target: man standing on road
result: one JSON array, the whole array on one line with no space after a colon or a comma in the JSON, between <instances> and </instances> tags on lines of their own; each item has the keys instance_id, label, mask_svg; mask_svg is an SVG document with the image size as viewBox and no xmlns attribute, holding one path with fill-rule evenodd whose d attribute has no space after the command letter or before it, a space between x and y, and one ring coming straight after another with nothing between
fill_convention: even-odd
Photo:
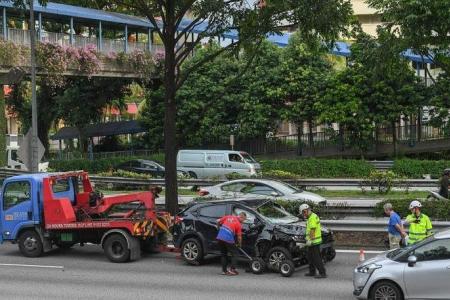
<instances>
[{"instance_id":1,"label":"man standing on road","mask_svg":"<svg viewBox=\"0 0 450 300\"><path fill-rule=\"evenodd\" d=\"M219 248L221 252L222 275L239 275L235 267L236 263L235 259L236 251L236 245L241 248L242 244L242 228L241 224L246 220L247 216L244 212L240 212L238 216L231 215L222 217L221 219L217 220L217 225L220 226L218 234L216 239L218 240ZM231 262L229 261L231 256ZM228 270L228 264L230 267Z\"/></svg>"},{"instance_id":2,"label":"man standing on road","mask_svg":"<svg viewBox=\"0 0 450 300\"><path fill-rule=\"evenodd\" d=\"M427 216L420 211L422 206L420 202L415 200L411 202L409 207L411 214L406 217L405 224L409 225L409 238L408 245L414 244L422 240L431 235L432 224L428 216Z\"/></svg>"},{"instance_id":3,"label":"man standing on road","mask_svg":"<svg viewBox=\"0 0 450 300\"><path fill-rule=\"evenodd\" d=\"M400 216L394 211L391 203L386 203L384 206L384 211L387 216L389 216L388 231L388 233L390 249L395 249L400 247L400 242L402 238L406 238L406 234L403 228L403 227Z\"/></svg>"},{"instance_id":4,"label":"man standing on road","mask_svg":"<svg viewBox=\"0 0 450 300\"><path fill-rule=\"evenodd\" d=\"M316 214L312 212L308 204L302 204L299 209L301 213L306 220L306 236L307 258L309 262L309 272L304 275L317 278L325 278L327 277L320 251L320 244L322 243L321 230L320 219ZM318 276L316 273L316 268L319 272Z\"/></svg>"}]
</instances>

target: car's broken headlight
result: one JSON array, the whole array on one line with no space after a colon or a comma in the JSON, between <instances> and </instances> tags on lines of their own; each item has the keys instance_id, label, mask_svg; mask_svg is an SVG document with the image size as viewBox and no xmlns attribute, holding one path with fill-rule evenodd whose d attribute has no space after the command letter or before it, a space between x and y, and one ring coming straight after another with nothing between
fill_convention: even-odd
<instances>
[{"instance_id":1,"label":"car's broken headlight","mask_svg":"<svg viewBox=\"0 0 450 300\"><path fill-rule=\"evenodd\" d=\"M296 242L304 242L305 240L303 236L295 235L297 236L293 236L292 239Z\"/></svg>"},{"instance_id":2,"label":"car's broken headlight","mask_svg":"<svg viewBox=\"0 0 450 300\"><path fill-rule=\"evenodd\" d=\"M370 263L372 264L365 265L357 268L357 272L362 273L366 273L370 274L377 269L383 268L381 267L383 266L374 263Z\"/></svg>"}]
</instances>

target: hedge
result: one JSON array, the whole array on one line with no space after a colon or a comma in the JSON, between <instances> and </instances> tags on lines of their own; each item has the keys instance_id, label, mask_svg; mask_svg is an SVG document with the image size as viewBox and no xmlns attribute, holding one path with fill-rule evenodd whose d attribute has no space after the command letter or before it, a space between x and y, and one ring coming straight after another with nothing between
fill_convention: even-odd
<instances>
[{"instance_id":1,"label":"hedge","mask_svg":"<svg viewBox=\"0 0 450 300\"><path fill-rule=\"evenodd\" d=\"M422 178L426 174L430 174L433 179L439 178L442 174L444 169L450 168L450 161L446 160L440 160L436 161L428 160L402 159L394 161L394 165L392 171L398 175L407 177L408 178Z\"/></svg>"},{"instance_id":2,"label":"hedge","mask_svg":"<svg viewBox=\"0 0 450 300\"><path fill-rule=\"evenodd\" d=\"M290 160L286 159L284 160L262 160L261 162L263 174L266 172L273 174L280 171L285 172L290 175L293 174L305 178L361 178L368 177L374 168L372 165L363 160L325 159L304 159Z\"/></svg>"},{"instance_id":3,"label":"hedge","mask_svg":"<svg viewBox=\"0 0 450 300\"><path fill-rule=\"evenodd\" d=\"M422 212L432 219L435 220L450 220L450 201L434 200L420 200L422 207ZM374 212L375 217L381 217L385 216L383 207L385 203L391 203L395 211L403 218L410 214L409 207L410 202L415 199L389 199L378 203L375 207Z\"/></svg>"},{"instance_id":4,"label":"hedge","mask_svg":"<svg viewBox=\"0 0 450 300\"><path fill-rule=\"evenodd\" d=\"M51 160L48 167L52 170L61 172L66 171L83 170L95 174L104 172L108 172L116 166L122 163L135 159L147 159L156 161L161 163L161 154L156 154L149 157L116 157L97 159L91 161L87 159L61 160Z\"/></svg>"}]
</instances>

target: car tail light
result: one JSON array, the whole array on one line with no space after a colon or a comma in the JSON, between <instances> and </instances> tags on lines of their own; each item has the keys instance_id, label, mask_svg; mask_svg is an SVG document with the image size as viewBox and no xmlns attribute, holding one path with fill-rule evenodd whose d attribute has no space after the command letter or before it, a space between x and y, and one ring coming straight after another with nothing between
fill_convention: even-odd
<instances>
[{"instance_id":1,"label":"car tail light","mask_svg":"<svg viewBox=\"0 0 450 300\"><path fill-rule=\"evenodd\" d=\"M201 189L198 191L199 196L205 196L209 194L209 192L207 190Z\"/></svg>"},{"instance_id":2,"label":"car tail light","mask_svg":"<svg viewBox=\"0 0 450 300\"><path fill-rule=\"evenodd\" d=\"M183 218L178 216L176 216L174 222L176 224L178 224L182 222L183 220Z\"/></svg>"}]
</instances>

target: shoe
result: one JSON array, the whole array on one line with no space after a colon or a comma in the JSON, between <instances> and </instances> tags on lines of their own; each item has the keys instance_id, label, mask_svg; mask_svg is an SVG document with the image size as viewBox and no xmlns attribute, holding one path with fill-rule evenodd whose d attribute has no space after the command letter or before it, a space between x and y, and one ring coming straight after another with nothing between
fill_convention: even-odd
<instances>
[{"instance_id":1,"label":"shoe","mask_svg":"<svg viewBox=\"0 0 450 300\"><path fill-rule=\"evenodd\" d=\"M318 279L327 278L327 275L325 274L318 274L320 275L316 275L315 278Z\"/></svg>"},{"instance_id":2,"label":"shoe","mask_svg":"<svg viewBox=\"0 0 450 300\"><path fill-rule=\"evenodd\" d=\"M228 271L229 275L238 275L239 273L235 270L230 270Z\"/></svg>"},{"instance_id":3,"label":"shoe","mask_svg":"<svg viewBox=\"0 0 450 300\"><path fill-rule=\"evenodd\" d=\"M222 272L221 275L230 276L231 276L238 275L229 271L226 272Z\"/></svg>"},{"instance_id":4,"label":"shoe","mask_svg":"<svg viewBox=\"0 0 450 300\"><path fill-rule=\"evenodd\" d=\"M316 276L316 274L310 273L305 273L304 276L308 277L312 277Z\"/></svg>"}]
</instances>

